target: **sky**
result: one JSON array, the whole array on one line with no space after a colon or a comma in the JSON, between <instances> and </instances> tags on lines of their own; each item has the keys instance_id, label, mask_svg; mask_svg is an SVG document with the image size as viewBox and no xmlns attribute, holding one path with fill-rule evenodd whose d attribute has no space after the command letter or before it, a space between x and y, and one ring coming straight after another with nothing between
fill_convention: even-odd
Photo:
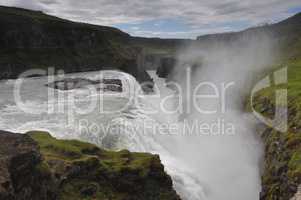
<instances>
[{"instance_id":1,"label":"sky","mask_svg":"<svg viewBox=\"0 0 301 200\"><path fill-rule=\"evenodd\" d=\"M249 27L256 26L267 23L273 23L284 19L301 11L301 0L0 0L0 5L19 7L36 10L40 10L46 13L70 20L89 23L116 27L134 36L170 38L189 38L194 39L200 35L216 33L242 30Z\"/></svg>"}]
</instances>

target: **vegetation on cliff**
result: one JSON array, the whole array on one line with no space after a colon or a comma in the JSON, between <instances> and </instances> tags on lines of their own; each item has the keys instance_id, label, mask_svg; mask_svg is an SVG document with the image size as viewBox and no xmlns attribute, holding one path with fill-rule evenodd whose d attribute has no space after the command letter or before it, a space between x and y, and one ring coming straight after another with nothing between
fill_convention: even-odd
<instances>
[{"instance_id":1,"label":"vegetation on cliff","mask_svg":"<svg viewBox=\"0 0 301 200\"><path fill-rule=\"evenodd\" d=\"M159 156L142 153L131 153L125 150L118 152L113 152L102 150L94 145L74 140L58 140L54 138L48 133L35 131L23 135L4 132L0 132L0 141L5 142L8 146L2 147L0 153L6 152L6 155L1 155L1 157L6 156L6 162L1 162L2 166L0 169L0 199L40 199L80 200L99 199L124 200L139 200L143 199L148 200L158 199L165 200L176 200L180 199L173 188L171 178L165 173L164 168L160 161ZM6 171L7 176L1 172Z\"/></svg>"},{"instance_id":2,"label":"vegetation on cliff","mask_svg":"<svg viewBox=\"0 0 301 200\"><path fill-rule=\"evenodd\" d=\"M262 199L272 199L287 200L294 196L298 187L301 183L301 106L301 92L301 59L295 60L288 61L284 66L288 67L288 83L263 89L257 93L254 100L254 104L256 111L271 119L274 118L276 104L275 97L275 90L283 88L287 88L288 96L287 100L288 116L288 128L287 132L279 132L272 128L268 128L260 134L265 145L264 172L262 177L263 185ZM276 105L279 106L287 106L285 105Z\"/></svg>"}]
</instances>

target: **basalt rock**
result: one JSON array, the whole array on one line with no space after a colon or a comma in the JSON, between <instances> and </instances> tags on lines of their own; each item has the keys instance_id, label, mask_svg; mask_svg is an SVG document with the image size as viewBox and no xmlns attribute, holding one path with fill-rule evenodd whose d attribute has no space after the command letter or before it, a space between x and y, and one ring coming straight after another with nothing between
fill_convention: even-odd
<instances>
[{"instance_id":1,"label":"basalt rock","mask_svg":"<svg viewBox=\"0 0 301 200\"><path fill-rule=\"evenodd\" d=\"M288 118L288 130L285 132L280 132L272 128L262 125L262 127L258 128L264 147L264 159L262 173L262 189L260 197L261 200L290 200L294 195L298 196L299 194L298 187L301 183L301 139L299 130L294 128L296 123L299 124L299 115L297 114L293 104L289 103L287 108ZM276 105L275 107L274 97L271 97L259 92L259 93L255 95L253 107L264 116L268 118L274 118ZM278 112L282 110L278 107Z\"/></svg>"},{"instance_id":2,"label":"basalt rock","mask_svg":"<svg viewBox=\"0 0 301 200\"><path fill-rule=\"evenodd\" d=\"M112 152L103 150L93 145L86 143L73 140L58 140L54 138L47 133L41 132L31 132L23 135L21 134L0 131L0 199L7 200L68 200L99 199L122 200L181 200L173 189L171 178L166 174L158 156L144 153L131 153L128 151Z\"/></svg>"}]
</instances>

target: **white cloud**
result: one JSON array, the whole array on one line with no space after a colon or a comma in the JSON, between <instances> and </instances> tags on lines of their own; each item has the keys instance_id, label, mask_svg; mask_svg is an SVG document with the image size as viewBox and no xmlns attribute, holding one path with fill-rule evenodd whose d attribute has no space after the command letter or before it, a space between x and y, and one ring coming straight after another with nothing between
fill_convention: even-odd
<instances>
[{"instance_id":1,"label":"white cloud","mask_svg":"<svg viewBox=\"0 0 301 200\"><path fill-rule=\"evenodd\" d=\"M136 36L147 37L152 37L171 38L196 38L197 36L212 33L216 33L233 31L233 29L225 26L225 27L210 28L194 29L189 30L185 31L161 31L141 30L129 30L129 33Z\"/></svg>"},{"instance_id":2,"label":"white cloud","mask_svg":"<svg viewBox=\"0 0 301 200\"><path fill-rule=\"evenodd\" d=\"M32 0L23 0L25 1L17 0L0 0L0 4L2 5L18 7L29 9L36 10L43 10L43 7L39 5L40 4L36 2L38 1Z\"/></svg>"},{"instance_id":3,"label":"white cloud","mask_svg":"<svg viewBox=\"0 0 301 200\"><path fill-rule=\"evenodd\" d=\"M223 1L217 0L158 0L154 1L144 0L87 0L83 1L67 0L0 0L0 4L5 5L11 5L20 7L38 9L46 11L47 13L72 20L85 22L104 25L114 25L124 23L139 23L150 20L175 19L179 19L190 26L193 29L198 30L209 24L224 24L238 20L242 21L246 21L251 25L253 25L272 20L284 18L288 16L287 10L292 7L301 5L300 0L243 0L227 0Z\"/></svg>"},{"instance_id":4,"label":"white cloud","mask_svg":"<svg viewBox=\"0 0 301 200\"><path fill-rule=\"evenodd\" d=\"M130 28L133 30L139 30L140 28L136 26Z\"/></svg>"}]
</instances>

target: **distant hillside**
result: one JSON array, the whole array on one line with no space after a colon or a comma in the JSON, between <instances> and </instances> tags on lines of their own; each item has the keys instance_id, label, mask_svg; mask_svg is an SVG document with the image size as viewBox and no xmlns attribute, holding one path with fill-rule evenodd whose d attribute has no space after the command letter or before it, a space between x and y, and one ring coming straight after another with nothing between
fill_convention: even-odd
<instances>
[{"instance_id":1,"label":"distant hillside","mask_svg":"<svg viewBox=\"0 0 301 200\"><path fill-rule=\"evenodd\" d=\"M173 52L182 44L182 40L163 40L155 38L152 39L131 37L130 35L115 28L74 22L45 14L42 12L10 7L0 6L0 64L1 70L0 75L0 79L15 78L21 73L29 69L36 68L41 68L56 67L56 69L62 69L66 72L77 72L108 69L118 69L131 74L136 77L139 82L151 81L151 79L144 69L143 63L140 62L141 58L149 54L164 54Z\"/></svg>"},{"instance_id":2,"label":"distant hillside","mask_svg":"<svg viewBox=\"0 0 301 200\"><path fill-rule=\"evenodd\" d=\"M280 46L282 51L281 50L281 54L289 58L293 58L300 57L301 55L301 12L285 20L278 23L266 25L263 26L250 28L243 31L237 32L233 32L213 34L200 36L197 39L199 42L208 44L209 43L238 41L236 40L242 37L253 37L259 34L263 33L268 35L277 42Z\"/></svg>"},{"instance_id":3,"label":"distant hillside","mask_svg":"<svg viewBox=\"0 0 301 200\"><path fill-rule=\"evenodd\" d=\"M0 7L0 24L1 28L0 33L0 56L0 62L3 78L11 78L18 75L21 72L29 68L45 68L51 66L55 66L63 69L67 72L93 70L109 67L113 67L120 68L128 61L135 58L137 54L134 49L128 50L117 45L129 37L129 35L113 28L77 23L46 15L38 11L32 11L16 8Z\"/></svg>"},{"instance_id":4,"label":"distant hillside","mask_svg":"<svg viewBox=\"0 0 301 200\"><path fill-rule=\"evenodd\" d=\"M218 46L222 44L228 45L234 42L241 42L241 45L244 45L245 41L249 41L253 39L261 37L265 37L269 38L274 46L275 51L273 53L275 56L276 62L282 62L290 60L296 60L301 57L301 13L298 14L278 23L274 24L265 25L263 26L250 28L239 32L230 32L214 34L204 35L197 37L197 41L180 41L182 42L180 47L185 47L185 45L190 45L190 47L200 48L205 50L206 48L210 48L214 45ZM176 58L171 54L162 59L160 64L158 66L157 74L162 77L167 77L173 70L174 66L177 62Z\"/></svg>"}]
</instances>

